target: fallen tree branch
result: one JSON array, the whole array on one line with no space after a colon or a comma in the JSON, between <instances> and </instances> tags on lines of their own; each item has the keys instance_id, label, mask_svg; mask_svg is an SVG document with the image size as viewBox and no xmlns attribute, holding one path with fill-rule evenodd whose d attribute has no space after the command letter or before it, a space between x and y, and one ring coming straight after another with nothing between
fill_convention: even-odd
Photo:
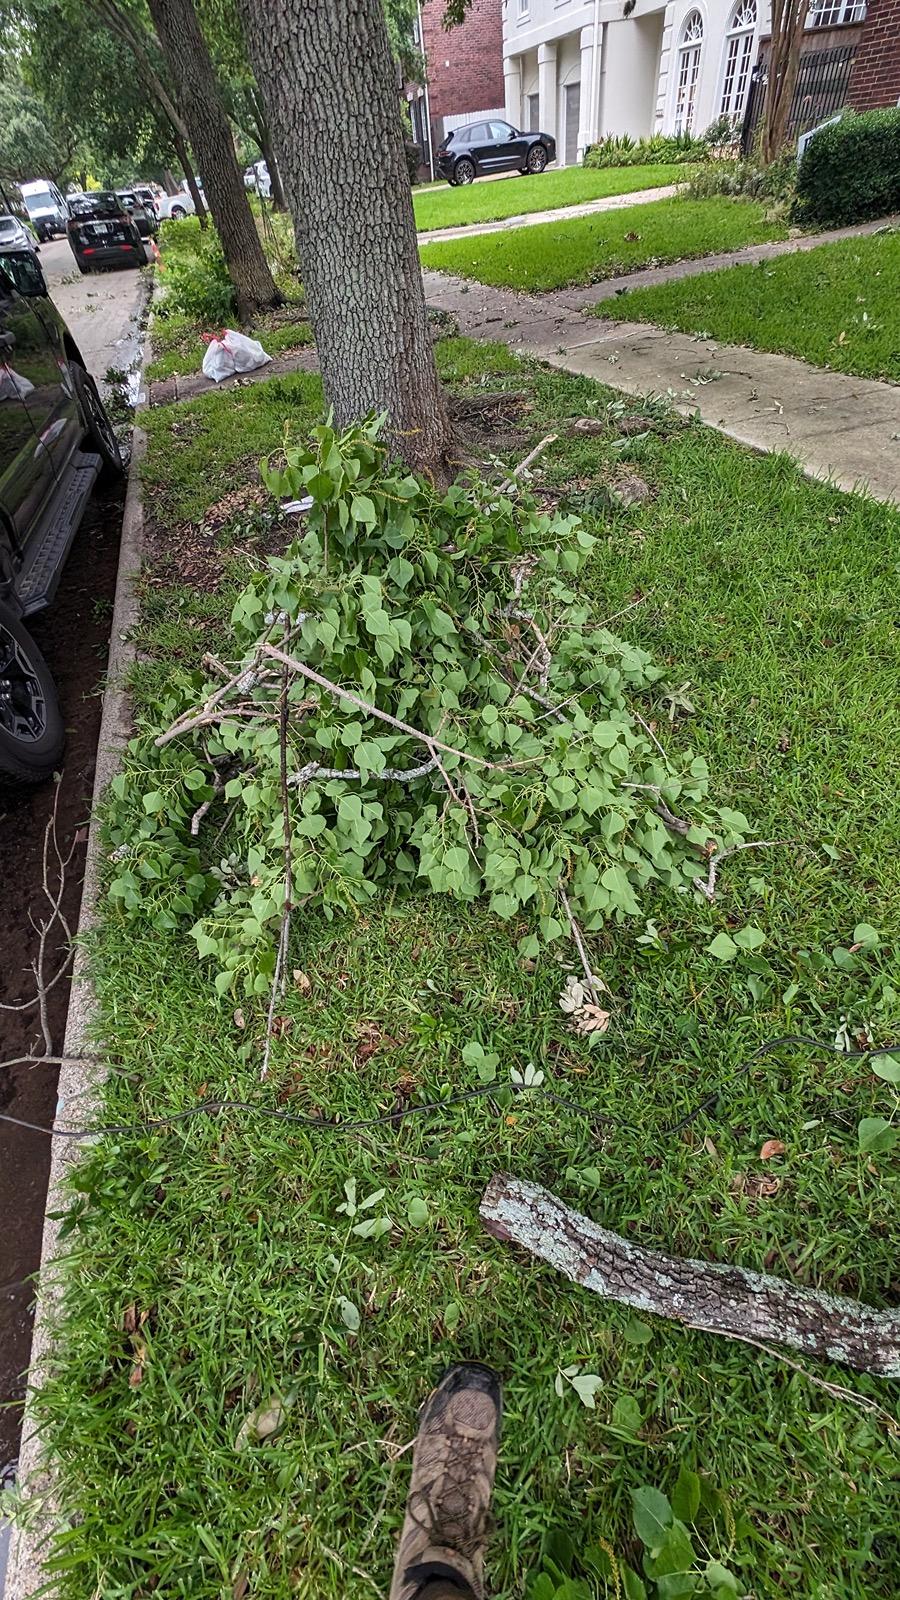
<instances>
[{"instance_id":1,"label":"fallen tree branch","mask_svg":"<svg viewBox=\"0 0 900 1600\"><path fill-rule=\"evenodd\" d=\"M516 467L512 469L509 475L499 486L499 493L504 494L514 487L520 475L527 470L552 443L556 442L558 435L551 433L544 437L523 459Z\"/></svg>"},{"instance_id":2,"label":"fallen tree branch","mask_svg":"<svg viewBox=\"0 0 900 1600\"><path fill-rule=\"evenodd\" d=\"M791 841L783 840L768 841L760 840L740 843L723 851L719 851L710 857L708 865L708 876L706 881L699 877L694 879L694 885L708 900L713 901L715 897L716 881L719 866L730 857L743 850L787 845Z\"/></svg>"},{"instance_id":3,"label":"fallen tree branch","mask_svg":"<svg viewBox=\"0 0 900 1600\"><path fill-rule=\"evenodd\" d=\"M575 918L566 892L560 883L557 889L569 923L570 929L582 966L587 986L593 997L596 1006L602 1007L601 996L607 990L603 980L594 976L588 957L581 930Z\"/></svg>"},{"instance_id":4,"label":"fallen tree branch","mask_svg":"<svg viewBox=\"0 0 900 1600\"><path fill-rule=\"evenodd\" d=\"M642 1247L594 1223L539 1186L507 1175L493 1176L479 1210L488 1232L503 1242L516 1243L582 1287L643 1312L666 1317L699 1330L784 1344L819 1358L844 1363L856 1369L886 1377L900 1377L900 1310L878 1311L853 1300L795 1286L773 1276L734 1266L675 1258Z\"/></svg>"}]
</instances>

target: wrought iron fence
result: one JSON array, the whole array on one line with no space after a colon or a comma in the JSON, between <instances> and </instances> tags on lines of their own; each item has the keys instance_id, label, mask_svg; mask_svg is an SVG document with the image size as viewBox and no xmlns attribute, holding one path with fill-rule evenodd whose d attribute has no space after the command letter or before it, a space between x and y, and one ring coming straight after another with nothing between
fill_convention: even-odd
<instances>
[{"instance_id":1,"label":"wrought iron fence","mask_svg":"<svg viewBox=\"0 0 900 1600\"><path fill-rule=\"evenodd\" d=\"M788 117L788 133L795 138L846 106L851 69L857 48L856 41L824 49L808 49L801 54L797 80ZM762 53L753 70L741 135L741 152L745 157L749 154L764 110L768 79L768 57Z\"/></svg>"}]
</instances>

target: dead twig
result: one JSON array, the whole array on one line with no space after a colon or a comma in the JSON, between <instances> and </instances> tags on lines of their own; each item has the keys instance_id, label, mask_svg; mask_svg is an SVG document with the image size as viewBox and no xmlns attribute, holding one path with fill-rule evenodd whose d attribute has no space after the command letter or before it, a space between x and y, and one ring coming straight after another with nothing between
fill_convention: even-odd
<instances>
[{"instance_id":1,"label":"dead twig","mask_svg":"<svg viewBox=\"0 0 900 1600\"><path fill-rule=\"evenodd\" d=\"M571 934L581 961L586 982L596 1005L601 1006L601 994L607 991L604 982L595 976L589 961L580 928L573 914L567 894L561 884L558 887L558 892L569 923Z\"/></svg>"},{"instance_id":2,"label":"dead twig","mask_svg":"<svg viewBox=\"0 0 900 1600\"><path fill-rule=\"evenodd\" d=\"M514 487L521 474L527 470L552 443L556 442L558 435L551 433L544 437L523 459L516 467L512 469L509 475L499 486L499 493L504 494Z\"/></svg>"},{"instance_id":3,"label":"dead twig","mask_svg":"<svg viewBox=\"0 0 900 1600\"><path fill-rule=\"evenodd\" d=\"M224 779L222 773L216 768L213 778L213 795L200 804L192 817L190 831L192 837L197 837L203 820L224 788Z\"/></svg>"},{"instance_id":4,"label":"dead twig","mask_svg":"<svg viewBox=\"0 0 900 1600\"><path fill-rule=\"evenodd\" d=\"M792 841L782 840L768 841L760 840L741 843L715 853L710 857L708 865L708 875L706 881L699 877L693 879L695 888L710 901L714 901L718 868L727 859L743 850L781 846L786 846Z\"/></svg>"},{"instance_id":5,"label":"dead twig","mask_svg":"<svg viewBox=\"0 0 900 1600\"><path fill-rule=\"evenodd\" d=\"M829 1382L810 1371L800 1363L762 1341L741 1333L718 1330L722 1336L752 1346L803 1377L812 1385L824 1391L834 1398L854 1405L880 1418L893 1437L900 1437L900 1425L888 1412L872 1399L842 1385ZM695 1323L686 1326L702 1331Z\"/></svg>"}]
</instances>

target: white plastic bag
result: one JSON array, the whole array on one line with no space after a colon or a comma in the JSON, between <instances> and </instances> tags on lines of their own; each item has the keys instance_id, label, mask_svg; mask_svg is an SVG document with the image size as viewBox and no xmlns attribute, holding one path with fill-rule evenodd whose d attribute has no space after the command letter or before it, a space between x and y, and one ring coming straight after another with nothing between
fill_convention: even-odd
<instances>
[{"instance_id":1,"label":"white plastic bag","mask_svg":"<svg viewBox=\"0 0 900 1600\"><path fill-rule=\"evenodd\" d=\"M254 370L270 362L272 358L264 350L260 342L249 338L234 330L226 329L210 338L203 358L202 369L204 375L216 382L238 373Z\"/></svg>"}]
</instances>

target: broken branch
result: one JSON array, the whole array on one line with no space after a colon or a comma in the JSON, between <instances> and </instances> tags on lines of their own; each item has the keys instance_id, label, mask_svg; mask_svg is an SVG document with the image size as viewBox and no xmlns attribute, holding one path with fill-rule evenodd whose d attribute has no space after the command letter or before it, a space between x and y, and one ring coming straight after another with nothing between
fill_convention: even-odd
<instances>
[{"instance_id":1,"label":"broken branch","mask_svg":"<svg viewBox=\"0 0 900 1600\"><path fill-rule=\"evenodd\" d=\"M879 1311L853 1300L795 1286L773 1276L739 1267L671 1257L642 1247L592 1222L540 1186L505 1175L493 1176L479 1210L488 1232L503 1242L516 1243L582 1287L641 1312L663 1316L699 1330L787 1345L811 1355L885 1377L900 1377L900 1310Z\"/></svg>"},{"instance_id":2,"label":"broken branch","mask_svg":"<svg viewBox=\"0 0 900 1600\"><path fill-rule=\"evenodd\" d=\"M706 881L699 877L694 879L694 885L708 900L713 901L715 897L716 881L719 866L730 857L743 850L787 845L790 841L772 841L758 840L738 844L723 851L719 851L710 857L708 865L708 876Z\"/></svg>"}]
</instances>

